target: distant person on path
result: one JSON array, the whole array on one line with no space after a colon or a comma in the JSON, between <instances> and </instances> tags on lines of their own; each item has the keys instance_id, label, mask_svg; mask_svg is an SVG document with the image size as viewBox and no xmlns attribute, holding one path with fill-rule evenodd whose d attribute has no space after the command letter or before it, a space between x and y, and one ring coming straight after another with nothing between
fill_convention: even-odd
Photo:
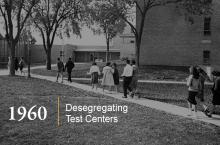
<instances>
[{"instance_id":1,"label":"distant person on path","mask_svg":"<svg viewBox=\"0 0 220 145\"><path fill-rule=\"evenodd\" d=\"M132 93L132 97L137 93L137 89L138 75L138 66L137 68L135 60L132 60L132 64L133 70L132 80L130 86L132 88L133 92Z\"/></svg>"},{"instance_id":2,"label":"distant person on path","mask_svg":"<svg viewBox=\"0 0 220 145\"><path fill-rule=\"evenodd\" d=\"M99 68L95 62L94 61L91 67L90 66L90 71L87 73L91 75L91 80L92 90L95 86L96 91L97 89L99 78L98 78L101 73L100 74L100 69Z\"/></svg>"},{"instance_id":3,"label":"distant person on path","mask_svg":"<svg viewBox=\"0 0 220 145\"><path fill-rule=\"evenodd\" d=\"M188 100L188 106L190 113L189 115L192 116L194 111L194 116L197 117L197 113L196 115L197 110L196 105L197 103L195 98L198 94L200 85L199 78L199 74L196 68L194 67L190 67L190 73L189 77L187 81L188 91L188 97L187 102Z\"/></svg>"},{"instance_id":4,"label":"distant person on path","mask_svg":"<svg viewBox=\"0 0 220 145\"><path fill-rule=\"evenodd\" d=\"M103 77L101 85L103 86L103 93L106 86L109 87L109 92L111 89L113 85L114 87L114 81L113 77L114 69L111 69L113 68L109 65L112 63L108 62L107 62L106 66L103 68L103 72L101 73L103 73Z\"/></svg>"},{"instance_id":5,"label":"distant person on path","mask_svg":"<svg viewBox=\"0 0 220 145\"><path fill-rule=\"evenodd\" d=\"M126 60L126 66L124 68L123 72L121 76L123 77L123 86L124 94L123 98L127 98L127 91L128 89L131 93L132 92L132 88L130 86L131 80L132 82L133 68L130 64L130 60Z\"/></svg>"},{"instance_id":6,"label":"distant person on path","mask_svg":"<svg viewBox=\"0 0 220 145\"><path fill-rule=\"evenodd\" d=\"M202 68L198 67L197 66L197 70L199 74L199 80L200 86L199 91L197 97L198 98L203 109L203 113L204 112L206 116L210 117L208 107L209 106L205 105L204 93L205 81L205 80L209 79L209 78L207 74Z\"/></svg>"},{"instance_id":7,"label":"distant person on path","mask_svg":"<svg viewBox=\"0 0 220 145\"><path fill-rule=\"evenodd\" d=\"M25 75L24 71L23 70L24 66L25 68L25 62L23 57L20 58L19 66L21 74L23 73Z\"/></svg>"},{"instance_id":8,"label":"distant person on path","mask_svg":"<svg viewBox=\"0 0 220 145\"><path fill-rule=\"evenodd\" d=\"M8 64L7 65L8 71L10 71L11 61L11 57L9 55L8 60Z\"/></svg>"},{"instance_id":9,"label":"distant person on path","mask_svg":"<svg viewBox=\"0 0 220 145\"><path fill-rule=\"evenodd\" d=\"M72 70L75 66L75 65L72 60L71 58L71 56L67 62L66 62L65 66L65 70L67 70L68 76L68 81L71 82L72 82L71 76Z\"/></svg>"},{"instance_id":10,"label":"distant person on path","mask_svg":"<svg viewBox=\"0 0 220 145\"><path fill-rule=\"evenodd\" d=\"M118 92L119 78L119 73L117 68L117 64L115 62L114 64L113 62L112 67L114 70L113 76L114 82L115 90L116 94Z\"/></svg>"},{"instance_id":11,"label":"distant person on path","mask_svg":"<svg viewBox=\"0 0 220 145\"><path fill-rule=\"evenodd\" d=\"M214 84L212 88L213 98L212 102L212 106L210 110L211 112L210 111L210 116L214 113L216 105L220 105L220 72L216 71L214 71L212 72Z\"/></svg>"},{"instance_id":12,"label":"distant person on path","mask_svg":"<svg viewBox=\"0 0 220 145\"><path fill-rule=\"evenodd\" d=\"M19 65L19 61L17 57L16 57L14 61L15 63L15 71L18 71Z\"/></svg>"},{"instance_id":13,"label":"distant person on path","mask_svg":"<svg viewBox=\"0 0 220 145\"><path fill-rule=\"evenodd\" d=\"M58 82L58 79L61 75L61 83L63 83L63 73L65 69L64 70L64 65L62 61L61 62L60 58L57 58L57 70L58 68L57 73L57 77L56 82Z\"/></svg>"}]
</instances>

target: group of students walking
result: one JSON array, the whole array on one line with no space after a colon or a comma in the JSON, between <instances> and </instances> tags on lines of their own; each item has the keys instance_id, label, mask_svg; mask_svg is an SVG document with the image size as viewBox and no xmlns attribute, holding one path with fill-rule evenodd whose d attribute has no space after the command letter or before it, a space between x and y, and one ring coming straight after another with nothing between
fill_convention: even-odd
<instances>
[{"instance_id":1,"label":"group of students walking","mask_svg":"<svg viewBox=\"0 0 220 145\"><path fill-rule=\"evenodd\" d=\"M220 72L214 71L212 73L212 78L209 78L207 74L199 67L192 66L191 68L190 66L190 74L187 80L188 92L188 99L187 97L189 112L190 117L192 115L197 116L196 111L197 113L197 101L195 100L199 100L204 112L206 116L211 117L214 112L216 105L220 105ZM205 82L206 79L209 80L211 79L214 83L214 84L211 90L213 95L212 104L212 106L208 107L209 106L205 104L204 94L204 90ZM197 98L199 99L196 99Z\"/></svg>"},{"instance_id":2,"label":"group of students walking","mask_svg":"<svg viewBox=\"0 0 220 145\"><path fill-rule=\"evenodd\" d=\"M64 64L59 57L58 59L57 57L57 74L56 81L57 83L60 76L61 78L61 83L63 83L63 74L66 70L67 71L68 77L68 82L72 82L71 75L72 71L75 66L74 61L73 63L71 56L66 63L64 66Z\"/></svg>"},{"instance_id":3,"label":"group of students walking","mask_svg":"<svg viewBox=\"0 0 220 145\"><path fill-rule=\"evenodd\" d=\"M23 57L20 58L20 61L16 56L14 60L13 59L14 63L14 66L16 73L19 69L20 71L21 72L19 73L24 74L23 68L25 67L25 62ZM12 61L10 56L8 59L8 70L10 70L11 62Z\"/></svg>"},{"instance_id":4,"label":"group of students walking","mask_svg":"<svg viewBox=\"0 0 220 145\"><path fill-rule=\"evenodd\" d=\"M190 117L192 115L197 116L196 111L197 113L197 102L198 100L200 105L201 105L206 116L211 117L214 112L216 105L220 105L220 72L214 71L212 73L212 78L209 77L204 70L197 66L191 66L189 72L191 73L187 79L188 93L187 103L188 102L189 113ZM97 89L99 82L99 77L102 76L101 85L103 89L103 93L107 87L110 92L114 87L116 94L118 91L118 87L120 78L123 78L123 98L127 98L128 94L133 98L137 91L138 73L138 68L134 60L130 61L131 60L126 60L126 66L124 67L123 72L120 77L116 63L107 62L101 73L98 65L94 61L87 74L91 75L91 81L92 89ZM58 68L57 79L61 76L63 83L63 74L67 69L68 77L68 82L72 82L71 78L71 74L72 70L75 66L70 57L64 66L62 61L58 57L57 68ZM212 106L208 106L205 101L204 96L205 80L213 80L214 84L211 90L212 90L213 97L212 102Z\"/></svg>"},{"instance_id":5,"label":"group of students walking","mask_svg":"<svg viewBox=\"0 0 220 145\"><path fill-rule=\"evenodd\" d=\"M126 60L126 65L122 74L121 77L123 77L123 86L124 94L123 98L127 98L127 91L131 91L130 92L131 97L133 97L136 91L137 87L137 72L138 70L135 64L135 63L134 59L130 65L130 60ZM114 86L115 89L115 92L118 92L118 88L120 76L119 73L116 63L113 63L107 62L105 67L103 69L102 73L103 75L101 83L103 90L103 92L106 87L110 88L109 89L110 92ZM97 89L97 88L99 81L99 77L101 74L100 70L96 63L94 62L90 68L89 72L86 74L90 74L91 75L91 79L92 89Z\"/></svg>"}]
</instances>

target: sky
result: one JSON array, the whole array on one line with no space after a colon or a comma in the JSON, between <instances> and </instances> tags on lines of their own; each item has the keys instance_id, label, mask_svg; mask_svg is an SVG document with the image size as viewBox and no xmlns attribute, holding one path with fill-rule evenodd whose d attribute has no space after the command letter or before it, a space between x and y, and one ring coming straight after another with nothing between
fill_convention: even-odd
<instances>
[{"instance_id":1,"label":"sky","mask_svg":"<svg viewBox=\"0 0 220 145\"><path fill-rule=\"evenodd\" d=\"M63 45L67 44L78 45L89 45L102 46L106 46L105 39L104 35L94 35L92 31L89 28L85 27L83 27L81 33L82 37L80 38L73 35L69 38L64 38L64 40L60 39L59 37L55 37L54 44L57 45ZM35 43L38 44L43 44L42 37L41 37L39 32L35 31L33 31L32 34L35 38L37 42ZM5 36L4 23L1 22L0 25L0 33L3 35L1 36Z\"/></svg>"},{"instance_id":2,"label":"sky","mask_svg":"<svg viewBox=\"0 0 220 145\"><path fill-rule=\"evenodd\" d=\"M82 37L81 38L74 35L73 35L69 38L64 38L64 40L63 40L58 37L55 38L54 42L55 46L56 44L61 45L65 44L82 45L96 45L101 46L106 45L105 42L105 37L102 35L94 35L92 31L86 27L82 29L81 33ZM36 44L43 44L43 42L41 36L40 37L39 33L35 32L31 34L35 37L36 41L37 40Z\"/></svg>"}]
</instances>

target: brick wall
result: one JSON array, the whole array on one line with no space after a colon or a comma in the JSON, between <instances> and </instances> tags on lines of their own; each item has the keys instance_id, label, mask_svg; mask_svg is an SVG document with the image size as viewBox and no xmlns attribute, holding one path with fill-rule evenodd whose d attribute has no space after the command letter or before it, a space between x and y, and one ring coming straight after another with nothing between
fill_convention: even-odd
<instances>
[{"instance_id":1,"label":"brick wall","mask_svg":"<svg viewBox=\"0 0 220 145\"><path fill-rule=\"evenodd\" d=\"M204 21L204 16L193 16L194 24L192 24L185 20L185 15L180 12L178 8L174 5L156 7L150 10L147 15L144 29L143 33L141 49L140 54L140 65L163 65L180 66L199 65L203 64L203 50L210 50L210 61L211 65L216 66L220 65L220 52L219 48L220 44L220 9L216 9L220 7L218 0L213 0L214 13L211 19L211 29L212 33L210 37L204 37L203 33ZM137 12L137 27L140 27L138 22L139 18L139 14ZM201 40L210 40L212 43L207 43Z\"/></svg>"},{"instance_id":2,"label":"brick wall","mask_svg":"<svg viewBox=\"0 0 220 145\"><path fill-rule=\"evenodd\" d=\"M120 50L120 58L126 58L126 57L131 59L135 58L135 38L132 32L131 33L131 29L129 25L128 24L125 28L123 33L116 36L113 40L113 47L116 49Z\"/></svg>"},{"instance_id":3,"label":"brick wall","mask_svg":"<svg viewBox=\"0 0 220 145\"><path fill-rule=\"evenodd\" d=\"M43 45L33 45L31 49L31 59L32 63L46 63L46 55L44 50ZM63 46L61 45L53 45L52 51L51 54L51 61L52 63L56 63L57 62L57 58L60 57L60 51L62 51ZM73 46L65 45L64 48L64 61L67 61L69 57L72 57L73 53L74 49L75 51L75 46Z\"/></svg>"}]
</instances>

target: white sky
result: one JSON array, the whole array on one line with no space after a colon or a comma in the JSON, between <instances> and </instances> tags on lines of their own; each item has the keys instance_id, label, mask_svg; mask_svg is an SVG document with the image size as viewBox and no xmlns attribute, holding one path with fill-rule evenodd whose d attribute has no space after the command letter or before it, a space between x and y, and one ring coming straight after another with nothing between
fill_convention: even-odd
<instances>
[{"instance_id":1,"label":"white sky","mask_svg":"<svg viewBox=\"0 0 220 145\"><path fill-rule=\"evenodd\" d=\"M54 44L62 45L66 44L81 45L91 45L106 46L106 41L104 35L94 35L92 31L91 30L87 28L83 28L81 32L82 37L81 39L76 37L74 35L69 38L64 38L66 39L62 40L58 37L56 35L54 42ZM41 37L39 33L40 32L34 31L33 30L32 34L35 38L37 42L35 43L38 44L43 44L42 38ZM4 22L2 17L0 17L0 32L4 37L5 35L5 31L3 27L4 26ZM135 13L136 9L134 7L131 11L131 15L130 13L133 22L131 23L135 23L136 16Z\"/></svg>"},{"instance_id":2,"label":"white sky","mask_svg":"<svg viewBox=\"0 0 220 145\"><path fill-rule=\"evenodd\" d=\"M81 32L82 38L81 36L81 40L78 36L78 38L74 35L69 38L64 38L66 39L62 40L58 37L55 37L54 44L62 45L65 44L82 45L96 45L101 46L106 45L105 41L105 37L102 35L94 35L92 31L91 30L87 28L83 28ZM35 31L31 33L35 38L37 40L36 44L43 44L43 42L39 32ZM0 32L4 37L5 35L5 31L3 27L4 25L4 24L1 20L0 27Z\"/></svg>"},{"instance_id":3,"label":"white sky","mask_svg":"<svg viewBox=\"0 0 220 145\"><path fill-rule=\"evenodd\" d=\"M92 31L91 30L87 28L83 28L81 32L82 37L81 38L74 35L73 35L69 38L64 38L64 40L63 40L58 37L55 38L54 43L54 44L58 44L62 45L65 44L82 45L98 45L98 46L102 45L106 45L105 42L105 37L102 35L94 35ZM43 44L43 42L41 37L38 32L33 32L32 34L35 38L37 40L36 44Z\"/></svg>"}]
</instances>

